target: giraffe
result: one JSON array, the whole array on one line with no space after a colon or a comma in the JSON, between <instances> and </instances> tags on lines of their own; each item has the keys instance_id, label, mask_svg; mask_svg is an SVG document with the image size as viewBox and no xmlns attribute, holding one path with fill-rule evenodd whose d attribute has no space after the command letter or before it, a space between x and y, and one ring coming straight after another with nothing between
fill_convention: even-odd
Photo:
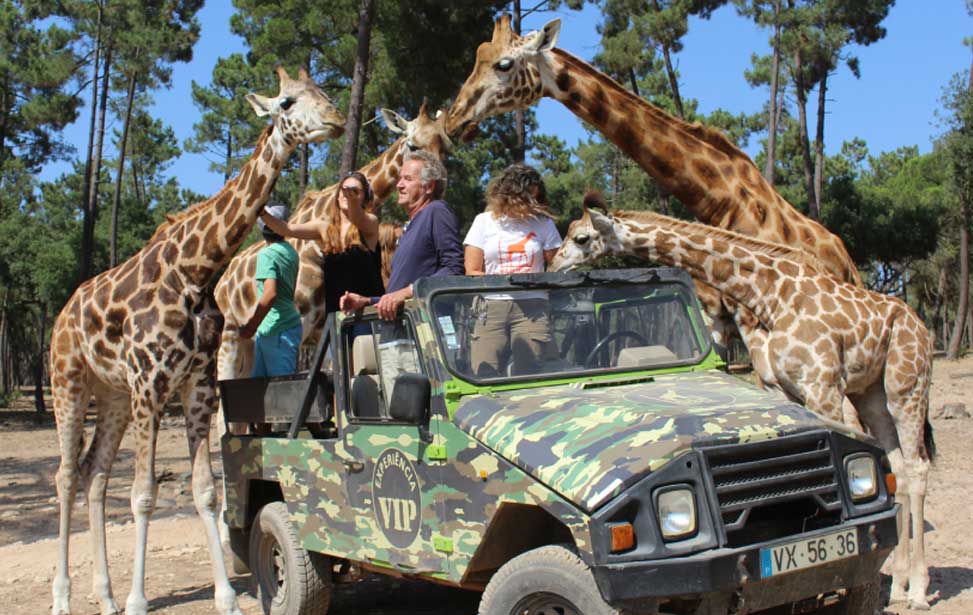
<instances>
[{"instance_id":1,"label":"giraffe","mask_svg":"<svg viewBox=\"0 0 973 615\"><path fill-rule=\"evenodd\" d=\"M753 239L733 232L652 213L617 211L606 215L586 206L583 217L570 225L563 245L551 263L554 270L576 267L609 253L631 254L663 264L684 268L695 280L712 287L731 299L737 316L744 308L760 322L766 351L755 368L786 395L831 420L841 420L843 397L849 397L866 429L884 446L900 485L895 499L902 505L903 517L893 561L892 601L908 600L910 608L929 609L926 594L929 580L924 553L924 503L929 467L935 448L927 415L932 364L932 343L920 318L901 300L867 290L824 273L793 248Z\"/></svg>"},{"instance_id":2,"label":"giraffe","mask_svg":"<svg viewBox=\"0 0 973 615\"><path fill-rule=\"evenodd\" d=\"M184 409L191 462L194 503L206 531L215 586L215 602L220 614L241 614L227 576L217 528L216 496L209 456L209 420L216 409L215 374L210 357L218 345L221 320L205 290L217 271L229 260L252 227L288 157L298 144L334 138L343 132L344 117L301 69L298 79L291 79L283 68L277 69L281 89L275 98L249 93L246 98L259 116L270 116L272 121L259 138L256 149L239 174L210 199L192 206L163 223L146 245L126 262L81 284L60 313L51 332L51 380L61 457L56 482L60 506L59 555L53 585L53 615L70 614L69 544L71 513L79 480L86 491L94 556L93 591L104 615L118 613L110 584L104 526L104 501L107 482L120 442L130 422L134 422L136 446L135 474L131 494L131 507L135 519L136 539L131 590L125 606L126 615L143 615L148 611L144 585L147 530L156 499L155 445L164 404L173 393L180 395ZM93 439L81 461L85 417L91 395L95 395L97 416Z\"/></svg>"},{"instance_id":3,"label":"giraffe","mask_svg":"<svg viewBox=\"0 0 973 615\"><path fill-rule=\"evenodd\" d=\"M581 59L555 47L561 22L555 18L538 31L519 36L511 30L509 14L496 21L492 40L478 46L475 66L450 109L446 127L450 134L471 135L478 121L514 109L526 109L545 96L559 101L580 118L594 126L653 177L661 187L678 198L699 221L761 239L788 245L796 244L820 261L822 269L840 280L862 286L860 276L842 241L820 224L804 216L779 195L763 177L751 159L717 130L676 118L629 91ZM696 288L707 313L713 318L715 339L725 344L730 319L721 297L713 289L697 284ZM740 316L734 319L738 326L757 327L755 320Z\"/></svg>"},{"instance_id":4,"label":"giraffe","mask_svg":"<svg viewBox=\"0 0 973 615\"><path fill-rule=\"evenodd\" d=\"M244 250L231 261L215 290L216 301L226 320L218 356L218 370L220 380L247 376L253 353L253 342L239 337L238 328L250 318L258 298L254 276L259 245L254 245ZM384 200L394 187L406 151L421 149L431 151L442 159L452 147L452 142L444 129L446 115L439 111L434 118L429 115L424 102L415 120L407 121L394 111L384 110L382 112L389 129L403 135L378 157L360 170L368 178L377 202ZM287 239L300 255L299 273L295 289L295 304L302 318L303 341L316 340L324 324L325 317L323 296L322 253L316 241ZM338 183L323 190L306 192L290 217L292 221L300 223L323 218L325 205L332 199Z\"/></svg>"}]
</instances>

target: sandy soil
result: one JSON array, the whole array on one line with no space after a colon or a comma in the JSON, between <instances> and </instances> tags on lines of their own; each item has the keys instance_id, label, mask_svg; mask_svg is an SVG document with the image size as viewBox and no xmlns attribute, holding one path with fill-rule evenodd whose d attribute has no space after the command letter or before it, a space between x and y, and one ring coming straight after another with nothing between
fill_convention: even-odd
<instances>
[{"instance_id":1,"label":"sandy soil","mask_svg":"<svg viewBox=\"0 0 973 615\"><path fill-rule=\"evenodd\" d=\"M57 549L57 507L53 482L59 458L53 422L35 422L31 399L26 399L0 413L0 613L40 614L49 612L51 601L50 589ZM973 615L973 456L967 452L973 441L973 419L946 420L934 417L944 403L965 402L973 411L973 356L957 362L936 361L931 404L939 456L931 474L926 519L926 546L931 578L932 615ZM152 612L179 615L214 613L209 558L192 502L186 444L180 417L166 417L159 439L157 469L161 478L158 505L149 532L146 590ZM439 615L476 612L477 594L372 575L359 583L338 586L330 613L337 615L353 613ZM123 605L130 586L134 532L128 500L133 468L132 438L127 436L115 465L108 493L108 547L116 601ZM72 606L76 615L98 614L98 607L90 593L91 549L87 529L87 510L79 504L75 508L71 568L74 591ZM241 609L248 615L261 613L246 576L230 579L239 595ZM885 608L885 615L912 615L912 611L900 606ZM213 444L214 467L219 471L218 448ZM890 578L884 577L886 591Z\"/></svg>"}]
</instances>

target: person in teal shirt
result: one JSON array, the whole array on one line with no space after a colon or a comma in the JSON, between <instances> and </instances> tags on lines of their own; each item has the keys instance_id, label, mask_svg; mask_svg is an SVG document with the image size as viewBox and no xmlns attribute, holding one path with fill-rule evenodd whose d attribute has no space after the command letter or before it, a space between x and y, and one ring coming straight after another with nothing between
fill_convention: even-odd
<instances>
[{"instance_id":1,"label":"person in teal shirt","mask_svg":"<svg viewBox=\"0 0 973 615\"><path fill-rule=\"evenodd\" d=\"M259 299L253 315L240 331L240 335L245 338L255 337L254 366L250 377L269 377L294 373L302 334L301 318L294 304L294 294L299 264L299 257L295 249L279 235L274 233L261 218L258 223L267 244L258 255L255 275L258 287ZM285 221L289 214L283 205L275 203L266 205L261 217L268 216Z\"/></svg>"}]
</instances>

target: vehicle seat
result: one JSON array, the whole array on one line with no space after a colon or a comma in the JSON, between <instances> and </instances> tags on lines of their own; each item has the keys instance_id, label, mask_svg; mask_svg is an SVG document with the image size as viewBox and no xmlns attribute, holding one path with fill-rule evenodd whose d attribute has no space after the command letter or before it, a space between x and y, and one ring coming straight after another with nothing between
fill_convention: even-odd
<instances>
[{"instance_id":1,"label":"vehicle seat","mask_svg":"<svg viewBox=\"0 0 973 615\"><path fill-rule=\"evenodd\" d=\"M661 345L652 345L648 346L643 346L627 347L621 350L618 357L617 367L635 367L650 366L670 363L678 361L678 356L665 346Z\"/></svg>"},{"instance_id":2,"label":"vehicle seat","mask_svg":"<svg viewBox=\"0 0 973 615\"><path fill-rule=\"evenodd\" d=\"M380 390L374 339L372 334L359 335L354 339L352 352L353 376L351 383L351 406L352 412L356 417L371 418L379 418L381 414L381 394Z\"/></svg>"}]
</instances>

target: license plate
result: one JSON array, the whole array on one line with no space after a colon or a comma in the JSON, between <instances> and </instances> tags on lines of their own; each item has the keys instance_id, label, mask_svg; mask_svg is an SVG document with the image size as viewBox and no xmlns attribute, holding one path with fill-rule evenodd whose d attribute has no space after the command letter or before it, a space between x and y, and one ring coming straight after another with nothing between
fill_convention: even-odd
<instances>
[{"instance_id":1,"label":"license plate","mask_svg":"<svg viewBox=\"0 0 973 615\"><path fill-rule=\"evenodd\" d=\"M795 571L854 556L858 553L857 530L851 529L771 547L760 549L761 567L761 577L765 578Z\"/></svg>"}]
</instances>

